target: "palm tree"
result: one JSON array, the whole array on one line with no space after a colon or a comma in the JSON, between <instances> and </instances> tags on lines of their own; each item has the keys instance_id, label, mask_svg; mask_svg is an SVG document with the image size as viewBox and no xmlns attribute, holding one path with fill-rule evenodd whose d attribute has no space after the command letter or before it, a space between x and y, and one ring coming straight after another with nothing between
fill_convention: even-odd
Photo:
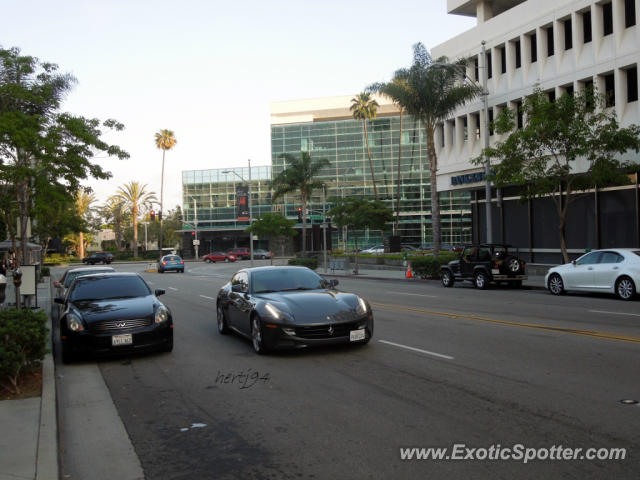
<instances>
[{"instance_id":1,"label":"palm tree","mask_svg":"<svg viewBox=\"0 0 640 480\"><path fill-rule=\"evenodd\" d=\"M125 208L130 209L132 215L133 231L134 238L133 247L133 253L134 257L138 257L138 233L137 229L138 221L138 215L142 209L151 209L152 203L157 201L155 193L146 191L147 186L135 181L133 181L123 186L119 187L116 194L109 198L109 201L117 202L121 202Z\"/></svg>"},{"instance_id":2,"label":"palm tree","mask_svg":"<svg viewBox=\"0 0 640 480\"><path fill-rule=\"evenodd\" d=\"M287 168L278 174L272 181L272 187L274 190L272 197L272 202L287 193L299 191L301 196L303 216L303 225L302 248L303 256L306 252L306 216L307 202L311 197L314 189L321 188L323 183L314 179L321 169L329 165L329 161L324 158L313 161L309 152L302 151L299 159L291 154L285 153L280 156L287 163Z\"/></svg>"},{"instance_id":3,"label":"palm tree","mask_svg":"<svg viewBox=\"0 0 640 480\"><path fill-rule=\"evenodd\" d=\"M435 150L434 133L437 125L443 122L460 106L471 100L481 93L480 86L464 81L463 75L466 65L466 60L449 63L447 57L442 57L433 62L430 55L422 43L418 43L413 46L414 52L413 64L409 68L400 70L395 74L401 78L405 78L411 94L402 104L406 112L421 121L425 129L430 170L430 187L434 252L438 252L441 245L440 205L437 189L437 158Z\"/></svg>"},{"instance_id":4,"label":"palm tree","mask_svg":"<svg viewBox=\"0 0 640 480\"><path fill-rule=\"evenodd\" d=\"M81 189L76 192L75 199L75 207L77 215L85 222L87 215L91 209L91 205L96 201L95 195L86 189ZM85 257L84 233L81 229L78 233L77 242L75 247L78 255L81 259Z\"/></svg>"},{"instance_id":5,"label":"palm tree","mask_svg":"<svg viewBox=\"0 0 640 480\"><path fill-rule=\"evenodd\" d=\"M113 225L115 236L116 246L119 250L122 244L123 235L122 226L126 214L123 199L110 197L107 201L102 210L102 213L107 223L112 223Z\"/></svg>"},{"instance_id":6,"label":"palm tree","mask_svg":"<svg viewBox=\"0 0 640 480\"><path fill-rule=\"evenodd\" d=\"M375 200L378 200L378 196L377 185L375 179L374 169L369 145L367 125L367 119L371 120L376 117L377 109L379 105L376 100L371 98L371 93L363 92L351 99L352 104L350 108L354 119L363 121L363 125L366 145L374 192Z\"/></svg>"},{"instance_id":7,"label":"palm tree","mask_svg":"<svg viewBox=\"0 0 640 480\"><path fill-rule=\"evenodd\" d=\"M406 73L401 70L395 73L393 78L390 82L384 83L377 83L370 85L366 90L373 91L386 96L392 100L399 110L399 132L398 149L396 203L396 207L394 227L394 234L398 235L400 205L401 175L402 142L404 105L411 103L411 91L408 84Z\"/></svg>"},{"instance_id":8,"label":"palm tree","mask_svg":"<svg viewBox=\"0 0 640 480\"><path fill-rule=\"evenodd\" d=\"M163 151L162 162L161 185L160 210L160 229L159 248L162 248L162 223L163 201L164 170L165 162L165 155L166 151L172 149L177 143L174 132L167 129L162 129L155 134L155 142L157 147Z\"/></svg>"}]
</instances>

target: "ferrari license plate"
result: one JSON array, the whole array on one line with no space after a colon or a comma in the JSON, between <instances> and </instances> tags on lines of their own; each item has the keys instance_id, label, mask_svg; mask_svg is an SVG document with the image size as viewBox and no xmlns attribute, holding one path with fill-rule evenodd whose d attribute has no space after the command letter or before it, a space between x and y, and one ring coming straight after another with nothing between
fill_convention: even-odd
<instances>
[{"instance_id":1,"label":"ferrari license plate","mask_svg":"<svg viewBox=\"0 0 640 480\"><path fill-rule=\"evenodd\" d=\"M361 330L356 330L350 331L350 340L351 342L364 340L365 338L365 330L363 329L359 329Z\"/></svg>"},{"instance_id":2,"label":"ferrari license plate","mask_svg":"<svg viewBox=\"0 0 640 480\"><path fill-rule=\"evenodd\" d=\"M112 338L112 346L130 345L133 343L132 334L122 334L120 335L113 335Z\"/></svg>"}]
</instances>

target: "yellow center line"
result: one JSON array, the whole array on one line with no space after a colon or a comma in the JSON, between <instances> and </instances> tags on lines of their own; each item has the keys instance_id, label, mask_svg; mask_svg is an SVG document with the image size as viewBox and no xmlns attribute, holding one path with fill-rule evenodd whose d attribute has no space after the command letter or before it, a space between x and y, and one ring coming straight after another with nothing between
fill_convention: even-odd
<instances>
[{"instance_id":1,"label":"yellow center line","mask_svg":"<svg viewBox=\"0 0 640 480\"><path fill-rule=\"evenodd\" d=\"M632 336L613 333L587 330L574 329L570 328L519 322L515 322L478 316L474 314L460 314L427 310L423 309L370 302L371 305L384 308L446 317L454 319L465 319L516 327L526 328L578 335L600 338L618 341L622 341L636 343L640 343L640 336Z\"/></svg>"}]
</instances>

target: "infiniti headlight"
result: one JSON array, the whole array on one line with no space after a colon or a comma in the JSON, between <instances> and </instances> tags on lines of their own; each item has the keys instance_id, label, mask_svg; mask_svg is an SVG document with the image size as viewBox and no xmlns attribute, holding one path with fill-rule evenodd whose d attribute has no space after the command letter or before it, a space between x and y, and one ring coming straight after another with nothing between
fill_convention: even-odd
<instances>
[{"instance_id":1,"label":"infiniti headlight","mask_svg":"<svg viewBox=\"0 0 640 480\"><path fill-rule=\"evenodd\" d=\"M360 315L363 315L367 313L367 307L366 303L362 298L358 297L358 304L356 309L356 313Z\"/></svg>"},{"instance_id":2,"label":"infiniti headlight","mask_svg":"<svg viewBox=\"0 0 640 480\"><path fill-rule=\"evenodd\" d=\"M155 315L155 323L161 323L166 322L169 318L169 313L167 309L164 305L160 305L157 309Z\"/></svg>"},{"instance_id":3,"label":"infiniti headlight","mask_svg":"<svg viewBox=\"0 0 640 480\"><path fill-rule=\"evenodd\" d=\"M76 332L84 330L84 328L81 319L76 315L72 313L71 313L66 316L67 326L71 331Z\"/></svg>"}]
</instances>

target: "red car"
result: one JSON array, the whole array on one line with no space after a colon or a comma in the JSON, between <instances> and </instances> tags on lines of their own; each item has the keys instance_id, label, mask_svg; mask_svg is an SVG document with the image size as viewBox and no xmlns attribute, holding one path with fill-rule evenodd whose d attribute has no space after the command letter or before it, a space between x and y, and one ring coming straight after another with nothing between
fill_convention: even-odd
<instances>
[{"instance_id":1,"label":"red car","mask_svg":"<svg viewBox=\"0 0 640 480\"><path fill-rule=\"evenodd\" d=\"M203 261L210 263L215 263L216 261L233 262L237 259L235 255L227 253L219 252L213 252L208 254L203 257Z\"/></svg>"},{"instance_id":2,"label":"red car","mask_svg":"<svg viewBox=\"0 0 640 480\"><path fill-rule=\"evenodd\" d=\"M231 249L227 252L227 253L236 257L240 259L249 259L250 257L250 253L249 248L243 247L239 247Z\"/></svg>"}]
</instances>

